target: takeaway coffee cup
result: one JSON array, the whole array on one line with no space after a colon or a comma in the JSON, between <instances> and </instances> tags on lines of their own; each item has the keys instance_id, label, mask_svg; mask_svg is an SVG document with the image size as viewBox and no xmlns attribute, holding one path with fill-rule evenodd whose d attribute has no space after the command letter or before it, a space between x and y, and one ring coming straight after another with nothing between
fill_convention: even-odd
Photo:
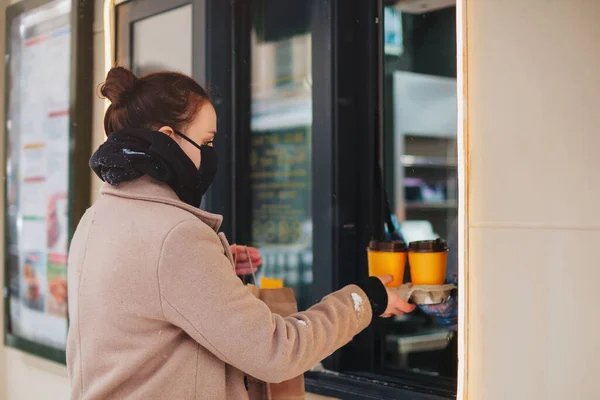
<instances>
[{"instance_id":1,"label":"takeaway coffee cup","mask_svg":"<svg viewBox=\"0 0 600 400\"><path fill-rule=\"evenodd\" d=\"M410 272L411 280L413 285L443 285L445 282L448 253L448 247L446 241L439 239L433 240L410 242L408 250L408 256L410 267Z\"/></svg>"},{"instance_id":2,"label":"takeaway coffee cup","mask_svg":"<svg viewBox=\"0 0 600 400\"><path fill-rule=\"evenodd\" d=\"M369 275L378 277L385 275L391 275L394 279L391 283L386 286L390 287L398 287L402 285L406 260L406 255L407 249L406 244L402 241L380 241L374 240L369 243L368 252L368 261Z\"/></svg>"}]
</instances>

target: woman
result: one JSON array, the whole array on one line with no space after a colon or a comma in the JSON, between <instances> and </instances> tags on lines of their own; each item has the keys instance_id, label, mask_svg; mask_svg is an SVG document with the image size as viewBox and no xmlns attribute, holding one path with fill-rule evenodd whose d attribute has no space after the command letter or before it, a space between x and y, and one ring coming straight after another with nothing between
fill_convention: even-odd
<instances>
[{"instance_id":1,"label":"woman","mask_svg":"<svg viewBox=\"0 0 600 400\"><path fill-rule=\"evenodd\" d=\"M234 272L231 250L224 235L218 233L222 218L197 208L217 171L217 159L212 145L216 134L216 115L205 91L189 77L175 73L157 73L138 78L125 68L112 68L100 92L112 102L105 114L104 125L108 138L90 159L90 167L105 182L100 199L85 213L73 237L69 257L69 306L70 326L67 349L68 370L72 386L72 398L83 399L167 398L172 399L242 399L248 397L244 382L247 375L268 382L278 382L300 375L349 341L369 324L373 317L398 315L415 309L383 286L390 277L372 278L333 293L307 311L285 318L271 313L267 306L251 294Z\"/></svg>"}]
</instances>

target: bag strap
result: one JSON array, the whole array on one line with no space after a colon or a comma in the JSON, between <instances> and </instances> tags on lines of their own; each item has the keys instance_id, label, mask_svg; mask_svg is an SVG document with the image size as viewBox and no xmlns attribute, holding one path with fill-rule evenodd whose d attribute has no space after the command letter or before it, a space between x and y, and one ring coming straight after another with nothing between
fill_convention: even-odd
<instances>
[{"instance_id":1,"label":"bag strap","mask_svg":"<svg viewBox=\"0 0 600 400\"><path fill-rule=\"evenodd\" d=\"M247 246L236 246L239 247L243 247L246 253L251 270L254 285L257 285L257 281L256 276L254 271L254 267L252 262L249 250ZM234 271L235 269L236 264L237 265L237 249L233 256L234 266ZM244 279L244 283L246 283L245 278Z\"/></svg>"},{"instance_id":2,"label":"bag strap","mask_svg":"<svg viewBox=\"0 0 600 400\"><path fill-rule=\"evenodd\" d=\"M248 258L248 262L249 262L251 270L254 283L254 285L257 285L256 274L255 276L254 267L251 258L249 250L247 246L244 246L245 251Z\"/></svg>"},{"instance_id":3,"label":"bag strap","mask_svg":"<svg viewBox=\"0 0 600 400\"><path fill-rule=\"evenodd\" d=\"M234 274L236 270L237 260L237 248L235 252L235 253L232 254L234 270Z\"/></svg>"}]
</instances>

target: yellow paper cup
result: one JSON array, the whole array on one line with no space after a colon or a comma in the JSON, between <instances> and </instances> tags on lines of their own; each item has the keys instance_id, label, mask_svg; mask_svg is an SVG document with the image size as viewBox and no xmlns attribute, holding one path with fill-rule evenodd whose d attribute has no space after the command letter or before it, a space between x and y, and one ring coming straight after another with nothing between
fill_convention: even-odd
<instances>
[{"instance_id":1,"label":"yellow paper cup","mask_svg":"<svg viewBox=\"0 0 600 400\"><path fill-rule=\"evenodd\" d=\"M389 275L393 276L394 280L386 286L391 287L398 287L402 285L403 281L406 259L407 248L405 243L401 241L371 241L367 250L368 254L368 260L369 276L379 277L385 275Z\"/></svg>"},{"instance_id":2,"label":"yellow paper cup","mask_svg":"<svg viewBox=\"0 0 600 400\"><path fill-rule=\"evenodd\" d=\"M413 285L444 285L446 278L446 272L448 253L448 248L446 242L440 239L435 240L411 242L409 245L408 254L410 269L411 280Z\"/></svg>"}]
</instances>

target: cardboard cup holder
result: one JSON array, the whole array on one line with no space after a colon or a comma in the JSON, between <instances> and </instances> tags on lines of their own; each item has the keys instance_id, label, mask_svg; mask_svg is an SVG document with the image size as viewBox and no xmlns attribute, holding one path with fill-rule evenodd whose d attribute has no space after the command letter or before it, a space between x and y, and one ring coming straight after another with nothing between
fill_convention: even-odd
<instances>
[{"instance_id":1,"label":"cardboard cup holder","mask_svg":"<svg viewBox=\"0 0 600 400\"><path fill-rule=\"evenodd\" d=\"M402 298L406 301L409 301L418 305L431 305L445 303L450 297L452 291L458 287L454 284L434 285L417 285L413 286L412 283L405 283L399 287L392 289Z\"/></svg>"}]
</instances>

